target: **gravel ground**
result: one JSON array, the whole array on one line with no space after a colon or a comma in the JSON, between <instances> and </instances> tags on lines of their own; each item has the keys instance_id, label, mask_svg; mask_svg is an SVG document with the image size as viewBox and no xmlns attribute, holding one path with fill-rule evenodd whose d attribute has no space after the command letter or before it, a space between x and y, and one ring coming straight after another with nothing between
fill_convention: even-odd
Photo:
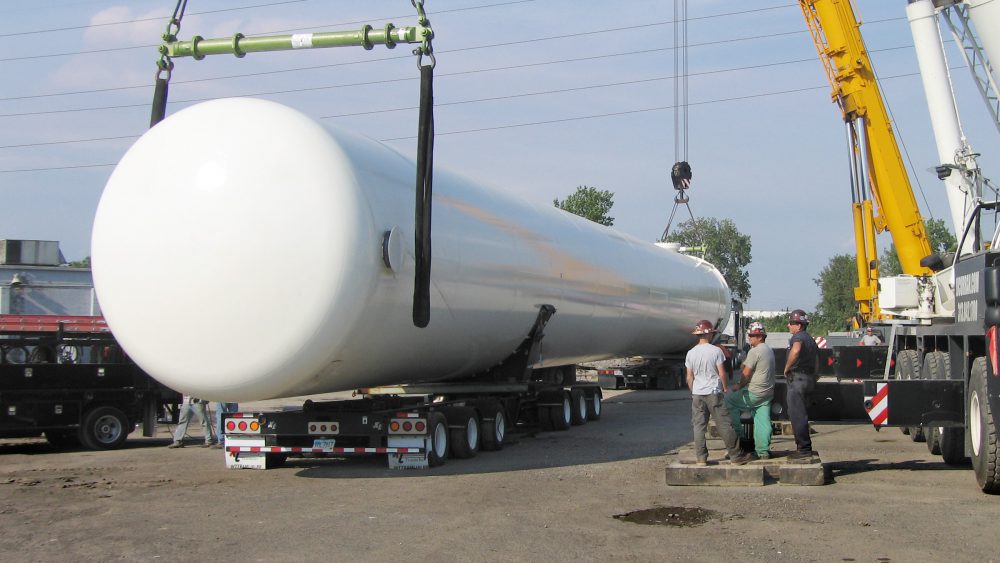
<instances>
[{"instance_id":1,"label":"gravel ground","mask_svg":"<svg viewBox=\"0 0 1000 563\"><path fill-rule=\"evenodd\" d=\"M354 561L737 560L812 561L981 561L998 559L1000 541L992 534L969 532L1000 518L1000 498L979 493L970 468L951 468L894 428L877 433L869 426L817 424L814 445L831 469L833 483L819 488L772 484L761 487L669 487L664 482L664 466L684 455L691 439L689 395L683 391L606 392L603 419L565 432L515 433L506 448L425 471L390 471L383 456L290 460L286 467L269 471L225 470L220 450L198 448L168 449L168 428L154 438L131 437L122 450L57 452L41 440L0 441L0 525L4 530L0 545L7 561L155 560ZM790 439L778 436L773 449L790 449Z\"/></svg>"}]
</instances>

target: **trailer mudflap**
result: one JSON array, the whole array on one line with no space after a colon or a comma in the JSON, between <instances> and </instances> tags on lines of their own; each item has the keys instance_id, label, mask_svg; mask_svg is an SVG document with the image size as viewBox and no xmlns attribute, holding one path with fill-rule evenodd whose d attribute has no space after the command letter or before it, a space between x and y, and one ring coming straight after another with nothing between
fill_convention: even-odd
<instances>
[{"instance_id":1,"label":"trailer mudflap","mask_svg":"<svg viewBox=\"0 0 1000 563\"><path fill-rule=\"evenodd\" d=\"M960 427L965 425L964 413L965 381L953 380L894 380L884 381L870 380L864 382L865 408L873 425L877 428L885 426L917 426Z\"/></svg>"}]
</instances>

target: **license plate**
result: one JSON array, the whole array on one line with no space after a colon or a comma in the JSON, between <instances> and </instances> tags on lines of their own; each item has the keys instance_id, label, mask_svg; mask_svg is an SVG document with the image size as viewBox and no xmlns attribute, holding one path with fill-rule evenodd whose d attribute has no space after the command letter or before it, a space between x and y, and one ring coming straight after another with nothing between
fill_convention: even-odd
<instances>
[{"instance_id":1,"label":"license plate","mask_svg":"<svg viewBox=\"0 0 1000 563\"><path fill-rule=\"evenodd\" d=\"M315 439L313 444L313 448L334 448L336 444L336 439Z\"/></svg>"}]
</instances>

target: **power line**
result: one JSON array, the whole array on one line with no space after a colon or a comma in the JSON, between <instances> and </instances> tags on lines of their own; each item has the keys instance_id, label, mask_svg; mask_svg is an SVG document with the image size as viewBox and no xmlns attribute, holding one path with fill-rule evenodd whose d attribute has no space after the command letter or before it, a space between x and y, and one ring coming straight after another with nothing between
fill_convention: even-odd
<instances>
[{"instance_id":1,"label":"power line","mask_svg":"<svg viewBox=\"0 0 1000 563\"><path fill-rule=\"evenodd\" d=\"M528 127L563 123L660 111L672 110L674 105L631 110L538 121L453 131L439 131L434 134L441 136L454 135ZM798 93L815 90L828 89L829 85L825 84L821 86L807 87L754 94L694 102L689 102L689 105L706 105L762 98L781 95ZM49 167L26 169L0 170L0 174L5 173L32 172L108 166L116 165L112 164L95 164L55 167ZM883 81L920 75L915 72L895 75L884 77ZM382 142L388 142L413 139L415 136L378 139ZM84 142L89 141L85 139L69 142Z\"/></svg>"},{"instance_id":2,"label":"power line","mask_svg":"<svg viewBox=\"0 0 1000 563\"><path fill-rule=\"evenodd\" d=\"M140 18L136 19L66 27L7 33L0 33L0 38L56 32L119 25L144 22L149 21L163 21L169 19L168 15L163 16ZM225 12L236 11L287 4L304 2L309 0L283 0L269 3L212 10L199 12L191 12L185 15L190 16L204 15Z\"/></svg>"},{"instance_id":3,"label":"power line","mask_svg":"<svg viewBox=\"0 0 1000 563\"><path fill-rule=\"evenodd\" d=\"M653 53L672 50L673 46L640 50L539 62L454 72L450 73L438 73L436 77L456 76L487 72L492 72L568 63L590 61L618 57ZM415 75L410 77L385 79L354 83L309 87L234 95L230 97L245 97L262 96L330 89L391 83L397 83L404 80L416 80ZM141 104L127 104L54 110L46 110L0 114L0 118L68 113L146 107L147 103ZM713 41L693 44L689 46L705 46L769 38L779 36L806 33L805 29L795 31ZM174 104L199 102L215 98L196 98L184 100L175 100L168 103Z\"/></svg>"},{"instance_id":4,"label":"power line","mask_svg":"<svg viewBox=\"0 0 1000 563\"><path fill-rule=\"evenodd\" d=\"M676 78L672 75L633 80L541 91L448 102L437 101L436 106L447 106L486 102L588 90L669 80ZM815 57L806 58L713 70L690 73L689 76L700 76L765 68L814 61ZM110 140L133 139L139 135L124 135L120 136L42 142L7 145L0 145L1 149L103 141ZM322 116L317 119L328 119L404 111L418 109L415 105L410 107L392 108ZM870 51L875 52L904 49L907 45ZM397 82L401 79L387 79L374 83ZM176 103L191 103L203 100L183 100ZM469 72L486 72L499 69L483 69ZM343 84L344 87L370 83ZM448 76L462 73L439 74L439 76ZM116 109L134 106L120 106ZM144 107L148 104L141 104L140 107Z\"/></svg>"},{"instance_id":5,"label":"power line","mask_svg":"<svg viewBox=\"0 0 1000 563\"><path fill-rule=\"evenodd\" d=\"M0 62L5 62L69 56L94 54L139 49L154 48L159 47L158 43L148 45L139 45L80 51L19 56L15 57L0 58ZM366 23L373 20L380 19L380 20L413 17L414 13L401 16L393 16L356 21L325 24L308 28L299 28L267 31L256 33L249 33L244 35L251 36L268 35L310 29L315 29L319 27L335 27ZM517 4L533 2L537 0L511 0L506 2L434 11L433 14L440 14ZM288 0L293 2L308 1L306 0ZM160 18L148 18L144 20L134 20L143 21ZM214 12L199 12L199 14L206 14Z\"/></svg>"}]
</instances>

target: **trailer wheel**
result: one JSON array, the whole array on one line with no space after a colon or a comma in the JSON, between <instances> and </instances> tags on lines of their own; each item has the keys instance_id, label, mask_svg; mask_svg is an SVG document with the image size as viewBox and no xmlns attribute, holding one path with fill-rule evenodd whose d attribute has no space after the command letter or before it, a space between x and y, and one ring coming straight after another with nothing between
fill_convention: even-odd
<instances>
[{"instance_id":1,"label":"trailer wheel","mask_svg":"<svg viewBox=\"0 0 1000 563\"><path fill-rule=\"evenodd\" d=\"M428 434L427 455L428 465L432 467L440 466L444 464L449 452L449 432L445 416L439 412L431 412L428 418L429 436Z\"/></svg>"},{"instance_id":2,"label":"trailer wheel","mask_svg":"<svg viewBox=\"0 0 1000 563\"><path fill-rule=\"evenodd\" d=\"M915 350L901 350L897 353L896 360L896 378L902 380L918 379L920 372L920 354ZM911 441L917 442L921 442L925 441L923 430L920 426L908 427L906 432L910 437Z\"/></svg>"},{"instance_id":3,"label":"trailer wheel","mask_svg":"<svg viewBox=\"0 0 1000 563\"><path fill-rule=\"evenodd\" d=\"M61 430L48 430L44 432L45 437L49 444L56 448L63 449L78 447L80 443L77 433L71 431Z\"/></svg>"},{"instance_id":4,"label":"trailer wheel","mask_svg":"<svg viewBox=\"0 0 1000 563\"><path fill-rule=\"evenodd\" d=\"M561 431L568 430L572 423L572 405L569 392L561 392L562 406L550 407L550 418L552 429Z\"/></svg>"},{"instance_id":5,"label":"trailer wheel","mask_svg":"<svg viewBox=\"0 0 1000 563\"><path fill-rule=\"evenodd\" d=\"M571 413L571 425L584 425L587 421L587 404L586 397L582 389L577 388L570 391Z\"/></svg>"},{"instance_id":6,"label":"trailer wheel","mask_svg":"<svg viewBox=\"0 0 1000 563\"><path fill-rule=\"evenodd\" d=\"M449 439L452 457L459 459L473 458L479 450L480 427L478 418L474 409L465 407L456 407L448 410L447 417L451 422L449 429Z\"/></svg>"},{"instance_id":7,"label":"trailer wheel","mask_svg":"<svg viewBox=\"0 0 1000 563\"><path fill-rule=\"evenodd\" d=\"M974 360L971 372L967 413L969 418L969 426L972 449L972 463L978 484L983 492L996 494L1000 492L1000 453L998 447L997 431L988 397L986 377L987 371L986 358L980 357Z\"/></svg>"},{"instance_id":8,"label":"trailer wheel","mask_svg":"<svg viewBox=\"0 0 1000 563\"><path fill-rule=\"evenodd\" d=\"M105 406L94 408L86 413L79 431L79 437L82 444L89 449L96 450L107 450L119 448L125 441L131 429L128 419L124 413L117 408Z\"/></svg>"},{"instance_id":9,"label":"trailer wheel","mask_svg":"<svg viewBox=\"0 0 1000 563\"><path fill-rule=\"evenodd\" d=\"M602 410L602 393L600 389L594 389L592 394L588 397L587 406L587 419L591 421L595 421L600 419Z\"/></svg>"},{"instance_id":10,"label":"trailer wheel","mask_svg":"<svg viewBox=\"0 0 1000 563\"><path fill-rule=\"evenodd\" d=\"M484 416L481 417L481 424L480 428L481 434L480 449L484 451L494 451L502 449L506 435L507 425L507 420L505 411L502 405L498 402L489 402L481 409Z\"/></svg>"}]
</instances>

